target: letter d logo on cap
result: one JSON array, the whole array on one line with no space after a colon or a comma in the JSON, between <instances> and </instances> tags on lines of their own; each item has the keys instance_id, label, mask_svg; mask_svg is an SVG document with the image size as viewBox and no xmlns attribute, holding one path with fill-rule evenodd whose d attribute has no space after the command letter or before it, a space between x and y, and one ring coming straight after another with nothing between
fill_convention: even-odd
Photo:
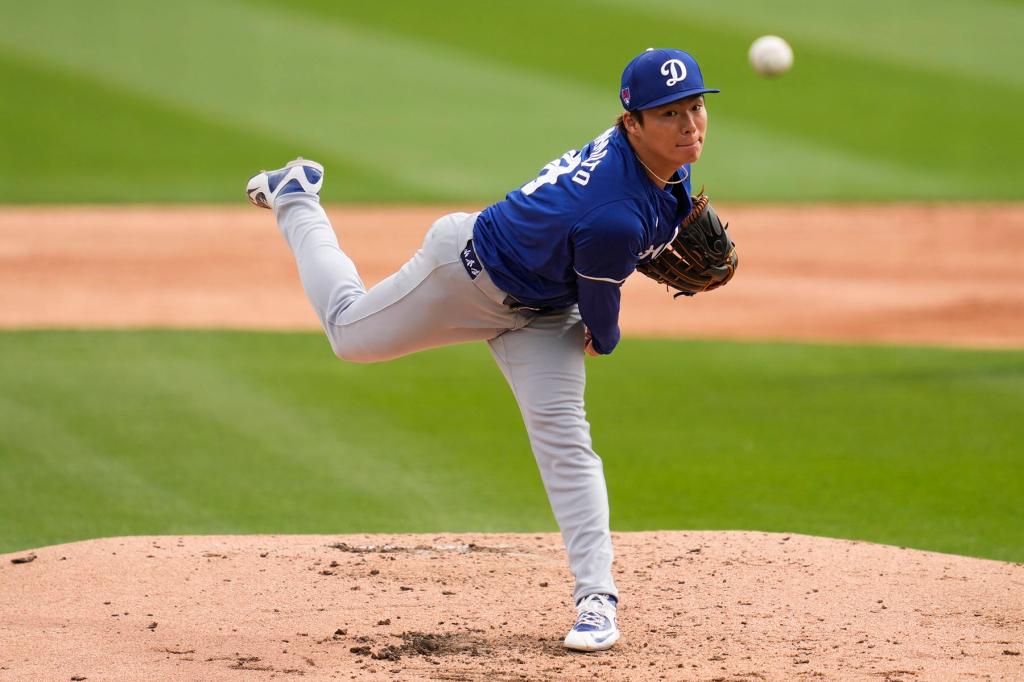
<instances>
[{"instance_id":1,"label":"letter d logo on cap","mask_svg":"<svg viewBox=\"0 0 1024 682\"><path fill-rule=\"evenodd\" d=\"M660 71L662 75L671 76L666 82L666 86L670 87L685 80L686 76L686 68L683 62L677 59L670 59L662 64Z\"/></svg>"}]
</instances>

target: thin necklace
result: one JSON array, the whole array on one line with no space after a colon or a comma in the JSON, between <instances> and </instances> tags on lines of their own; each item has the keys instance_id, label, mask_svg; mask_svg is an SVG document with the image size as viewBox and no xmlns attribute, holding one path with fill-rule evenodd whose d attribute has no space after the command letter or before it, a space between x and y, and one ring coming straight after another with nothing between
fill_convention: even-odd
<instances>
[{"instance_id":1,"label":"thin necklace","mask_svg":"<svg viewBox=\"0 0 1024 682\"><path fill-rule=\"evenodd\" d=\"M667 180L662 178L655 173L637 156L637 159L646 170L658 180L668 185L673 185L680 184L685 180L681 179L673 181Z\"/></svg>"}]
</instances>

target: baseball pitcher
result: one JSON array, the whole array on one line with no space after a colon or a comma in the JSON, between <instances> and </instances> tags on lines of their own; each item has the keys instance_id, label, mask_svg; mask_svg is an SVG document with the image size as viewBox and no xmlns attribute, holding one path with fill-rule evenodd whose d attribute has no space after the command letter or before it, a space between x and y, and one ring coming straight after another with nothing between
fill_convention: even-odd
<instances>
[{"instance_id":1,"label":"baseball pitcher","mask_svg":"<svg viewBox=\"0 0 1024 682\"><path fill-rule=\"evenodd\" d=\"M251 203L271 210L295 258L303 286L337 357L353 362L376 362L443 345L485 340L517 400L553 513L561 530L575 582L576 620L565 639L565 647L591 652L610 648L620 637L615 615L620 596L612 576L613 551L609 526L609 506L601 459L594 451L584 410L585 356L610 355L620 341L618 321L621 284L636 269L687 296L722 286L733 276L737 263L735 248L705 195L691 195L691 165L700 158L708 125L703 95L719 91L705 87L699 65L689 53L673 49L648 49L629 62L621 76L620 101L624 110L614 125L578 150L573 149L544 166L538 175L479 213L443 215L427 232L421 249L397 272L367 291L352 260L342 251L318 198L325 170L315 162L299 158L279 170L261 172L250 179L246 191Z\"/></svg>"}]
</instances>

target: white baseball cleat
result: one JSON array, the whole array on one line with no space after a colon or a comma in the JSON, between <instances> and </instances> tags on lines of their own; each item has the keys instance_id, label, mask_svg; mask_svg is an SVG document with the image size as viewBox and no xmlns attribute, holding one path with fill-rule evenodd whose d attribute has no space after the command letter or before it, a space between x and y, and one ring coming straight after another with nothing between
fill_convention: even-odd
<instances>
[{"instance_id":1,"label":"white baseball cleat","mask_svg":"<svg viewBox=\"0 0 1024 682\"><path fill-rule=\"evenodd\" d=\"M323 182L324 169L319 163L298 157L279 170L261 172L249 179L246 189L246 193L251 203L261 208L272 209L277 198L288 194L303 193L319 195Z\"/></svg>"},{"instance_id":2,"label":"white baseball cleat","mask_svg":"<svg viewBox=\"0 0 1024 682\"><path fill-rule=\"evenodd\" d=\"M609 649L618 641L620 634L616 621L617 599L611 595L601 594L593 594L584 598L577 604L578 618L564 640L564 647L580 651L597 651Z\"/></svg>"}]
</instances>

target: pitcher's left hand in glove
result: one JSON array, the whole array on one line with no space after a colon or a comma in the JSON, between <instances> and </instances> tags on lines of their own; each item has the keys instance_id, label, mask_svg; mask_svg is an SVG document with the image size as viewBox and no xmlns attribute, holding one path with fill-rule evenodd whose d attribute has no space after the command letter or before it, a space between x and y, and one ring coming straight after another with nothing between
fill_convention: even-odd
<instances>
[{"instance_id":1,"label":"pitcher's left hand in glove","mask_svg":"<svg viewBox=\"0 0 1024 682\"><path fill-rule=\"evenodd\" d=\"M689 296L723 286L732 278L738 265L736 249L727 232L728 225L723 225L710 204L709 197L702 192L693 198L693 208L681 224L675 239L654 259L637 265L638 271L660 283L677 290L675 297L682 295Z\"/></svg>"}]
</instances>

